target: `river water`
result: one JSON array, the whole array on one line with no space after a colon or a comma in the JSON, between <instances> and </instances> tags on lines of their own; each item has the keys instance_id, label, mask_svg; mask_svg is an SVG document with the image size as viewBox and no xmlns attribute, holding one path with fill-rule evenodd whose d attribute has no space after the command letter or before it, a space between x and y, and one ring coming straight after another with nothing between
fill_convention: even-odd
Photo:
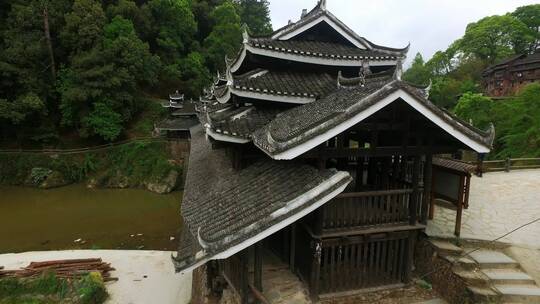
<instances>
[{"instance_id":1,"label":"river water","mask_svg":"<svg viewBox=\"0 0 540 304\"><path fill-rule=\"evenodd\" d=\"M46 190L22 187L0 186L0 253L46 250L81 249L133 249L156 250L177 250L177 241L176 237L181 226L180 207L182 192L165 195L154 194L145 190L131 189L88 189L83 185L72 185L56 189Z\"/></svg>"}]
</instances>

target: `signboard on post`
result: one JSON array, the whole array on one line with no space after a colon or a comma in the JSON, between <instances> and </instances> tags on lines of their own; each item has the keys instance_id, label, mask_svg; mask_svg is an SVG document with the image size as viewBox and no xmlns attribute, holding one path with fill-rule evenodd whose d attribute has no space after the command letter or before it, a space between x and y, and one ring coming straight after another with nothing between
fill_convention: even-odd
<instances>
[{"instance_id":1,"label":"signboard on post","mask_svg":"<svg viewBox=\"0 0 540 304\"><path fill-rule=\"evenodd\" d=\"M470 182L472 174L475 170L477 168L473 165L456 160L439 158L433 158L433 164L432 191L430 209L430 219L433 219L434 205L435 200L439 199L453 204L457 210L456 214L455 235L459 237L460 235L461 226L462 210L468 208L468 202L470 186Z\"/></svg>"}]
</instances>

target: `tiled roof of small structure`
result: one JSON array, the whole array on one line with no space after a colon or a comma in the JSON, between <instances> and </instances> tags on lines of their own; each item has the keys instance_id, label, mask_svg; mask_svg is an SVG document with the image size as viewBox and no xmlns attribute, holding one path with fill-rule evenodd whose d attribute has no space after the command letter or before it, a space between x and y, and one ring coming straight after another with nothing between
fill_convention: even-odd
<instances>
[{"instance_id":1,"label":"tiled roof of small structure","mask_svg":"<svg viewBox=\"0 0 540 304\"><path fill-rule=\"evenodd\" d=\"M460 172L469 174L475 172L477 167L476 165L465 162L458 160L446 158L434 157L433 160L433 165L436 166Z\"/></svg>"},{"instance_id":2,"label":"tiled roof of small structure","mask_svg":"<svg viewBox=\"0 0 540 304\"><path fill-rule=\"evenodd\" d=\"M201 127L194 127L192 131L191 149L187 172L186 182L182 205L182 215L184 219L184 231L180 237L181 241L178 254L175 260L177 271L181 271L204 259L208 259L233 247L237 249L239 244L254 237L318 202L323 198L345 187L352 180L349 174L331 169L325 170L318 170L313 167L293 162L284 162L265 159L241 170L232 170L231 161L225 149L213 150L205 137Z\"/></svg>"},{"instance_id":3,"label":"tiled roof of small structure","mask_svg":"<svg viewBox=\"0 0 540 304\"><path fill-rule=\"evenodd\" d=\"M298 96L319 98L336 89L336 79L328 74L324 73L307 73L287 71L272 71L260 69L259 68L242 75L234 76L234 80L232 85L234 89L253 92L289 96Z\"/></svg>"},{"instance_id":4,"label":"tiled roof of small structure","mask_svg":"<svg viewBox=\"0 0 540 304\"><path fill-rule=\"evenodd\" d=\"M390 54L375 50L368 50L337 43L316 41L279 40L276 40L268 38L253 38L249 40L249 44L253 47L281 52L314 57L331 58L337 60L349 60L353 59L358 60L369 60L373 61L378 60L395 60L399 57L394 54Z\"/></svg>"},{"instance_id":5,"label":"tiled roof of small structure","mask_svg":"<svg viewBox=\"0 0 540 304\"><path fill-rule=\"evenodd\" d=\"M229 136L247 139L251 139L253 132L269 123L281 110L275 108L250 106L236 107L228 103L228 107L222 107L218 110L213 110L211 106L207 110L208 112L201 113L201 123L214 132Z\"/></svg>"},{"instance_id":6,"label":"tiled roof of small structure","mask_svg":"<svg viewBox=\"0 0 540 304\"><path fill-rule=\"evenodd\" d=\"M293 148L325 132L355 116L397 90L402 89L412 95L421 102L433 113L475 141L487 146L491 146L494 134L481 131L463 122L451 114L439 108L426 99L424 90L416 88L383 73L379 75L373 75L367 78L364 86L352 88L342 88L317 101L294 108L277 116L271 123L255 132L253 136L253 142L266 153L273 155Z\"/></svg>"}]
</instances>

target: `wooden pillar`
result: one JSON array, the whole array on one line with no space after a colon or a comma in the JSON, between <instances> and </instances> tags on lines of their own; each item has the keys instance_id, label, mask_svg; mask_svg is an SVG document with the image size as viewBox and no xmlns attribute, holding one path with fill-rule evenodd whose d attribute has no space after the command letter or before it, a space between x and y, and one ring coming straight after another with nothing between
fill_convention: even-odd
<instances>
[{"instance_id":1,"label":"wooden pillar","mask_svg":"<svg viewBox=\"0 0 540 304\"><path fill-rule=\"evenodd\" d=\"M382 186L383 190L388 190L390 187L390 178L391 160L391 156L389 156L384 158L382 166Z\"/></svg>"},{"instance_id":2,"label":"wooden pillar","mask_svg":"<svg viewBox=\"0 0 540 304\"><path fill-rule=\"evenodd\" d=\"M263 245L262 241L259 241L259 242L255 244L254 257L254 284L255 288L261 292L263 291L262 280L262 276L263 254Z\"/></svg>"},{"instance_id":3,"label":"wooden pillar","mask_svg":"<svg viewBox=\"0 0 540 304\"><path fill-rule=\"evenodd\" d=\"M398 185L400 188L399 181L399 173L400 157L399 155L395 155L393 156L392 173L392 185L393 189L398 189Z\"/></svg>"},{"instance_id":4,"label":"wooden pillar","mask_svg":"<svg viewBox=\"0 0 540 304\"><path fill-rule=\"evenodd\" d=\"M455 224L455 236L460 237L461 226L462 218L463 205L464 205L463 201L464 195L464 191L465 176L461 175L463 176L460 176L460 184L459 182L460 188L459 195L457 203L456 221Z\"/></svg>"},{"instance_id":5,"label":"wooden pillar","mask_svg":"<svg viewBox=\"0 0 540 304\"><path fill-rule=\"evenodd\" d=\"M486 154L478 154L477 165L476 172L477 176L482 177L483 175L483 163L485 155Z\"/></svg>"},{"instance_id":6,"label":"wooden pillar","mask_svg":"<svg viewBox=\"0 0 540 304\"><path fill-rule=\"evenodd\" d=\"M437 171L433 171L432 169L432 190L430 199L429 204L430 202L429 211L429 216L428 218L433 221L435 209L435 197L433 189L433 184L437 183L436 182L437 176Z\"/></svg>"},{"instance_id":7,"label":"wooden pillar","mask_svg":"<svg viewBox=\"0 0 540 304\"><path fill-rule=\"evenodd\" d=\"M241 170L242 168L242 160L243 148L240 146L236 147L234 147L232 152L233 154L233 168L236 170Z\"/></svg>"},{"instance_id":8,"label":"wooden pillar","mask_svg":"<svg viewBox=\"0 0 540 304\"><path fill-rule=\"evenodd\" d=\"M240 270L239 268L240 274L240 286L237 287L240 289L241 299L241 304L248 304L249 286L249 279L248 258L248 254L249 250L248 249L244 249L243 251L239 253L240 255Z\"/></svg>"},{"instance_id":9,"label":"wooden pillar","mask_svg":"<svg viewBox=\"0 0 540 304\"><path fill-rule=\"evenodd\" d=\"M427 153L424 165L424 193L421 211L421 224L427 224L428 211L428 207L431 203L432 191L432 164L433 156L431 153Z\"/></svg>"},{"instance_id":10,"label":"wooden pillar","mask_svg":"<svg viewBox=\"0 0 540 304\"><path fill-rule=\"evenodd\" d=\"M290 239L290 253L289 262L290 268L293 273L295 272L295 260L296 240L296 223L294 223L291 225L290 234L291 232Z\"/></svg>"},{"instance_id":11,"label":"wooden pillar","mask_svg":"<svg viewBox=\"0 0 540 304\"><path fill-rule=\"evenodd\" d=\"M363 187L364 167L364 160L365 160L363 156L357 156L356 175L356 180L355 189L357 192L361 191L362 187Z\"/></svg>"},{"instance_id":12,"label":"wooden pillar","mask_svg":"<svg viewBox=\"0 0 540 304\"><path fill-rule=\"evenodd\" d=\"M310 293L313 301L316 302L318 301L319 292L320 272L321 257L322 249L322 242L319 240L313 240L312 242L313 256L311 269L310 286Z\"/></svg>"},{"instance_id":13,"label":"wooden pillar","mask_svg":"<svg viewBox=\"0 0 540 304\"><path fill-rule=\"evenodd\" d=\"M414 261L414 250L416 234L416 230L410 230L409 233L407 244L406 258L405 265L406 266L404 270L404 279L405 283L409 283L411 281L412 277L412 269Z\"/></svg>"},{"instance_id":14,"label":"wooden pillar","mask_svg":"<svg viewBox=\"0 0 540 304\"><path fill-rule=\"evenodd\" d=\"M413 191L410 199L409 210L409 225L416 225L417 219L417 214L419 194L419 186L420 160L420 156L416 155L413 162L412 183L412 189Z\"/></svg>"}]
</instances>

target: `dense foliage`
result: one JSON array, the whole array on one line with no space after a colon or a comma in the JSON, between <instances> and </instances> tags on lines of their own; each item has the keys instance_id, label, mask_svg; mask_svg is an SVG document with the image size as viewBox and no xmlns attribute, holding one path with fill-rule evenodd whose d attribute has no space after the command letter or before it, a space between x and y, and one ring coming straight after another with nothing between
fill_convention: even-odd
<instances>
[{"instance_id":1,"label":"dense foliage","mask_svg":"<svg viewBox=\"0 0 540 304\"><path fill-rule=\"evenodd\" d=\"M125 0L7 0L0 3L0 135L0 140L50 142L72 132L83 138L99 138L106 141L114 141L124 134L126 127L147 106L148 96L165 96L176 88L192 98L197 98L204 87L208 85L215 71L224 67L224 53L233 56L241 45L241 26L245 23L253 34L264 34L272 31L267 0L149 0L145 1Z\"/></svg>"},{"instance_id":2,"label":"dense foliage","mask_svg":"<svg viewBox=\"0 0 540 304\"><path fill-rule=\"evenodd\" d=\"M464 120L472 122L477 128L486 129L492 121L495 125L496 135L494 150L490 157L495 158L505 157L540 156L540 109L539 105L540 89L539 85L532 85L522 91L519 95L504 101L494 101L481 95L482 87L482 71L490 65L515 55L536 52L540 44L540 4L519 7L512 13L501 16L489 16L467 26L464 36L453 43L446 50L436 52L430 60L424 61L421 54L417 54L411 66L402 76L405 80L418 85L426 85L433 81L429 99L438 105L453 111Z\"/></svg>"},{"instance_id":3,"label":"dense foliage","mask_svg":"<svg viewBox=\"0 0 540 304\"><path fill-rule=\"evenodd\" d=\"M540 4L519 7L515 12L501 16L489 16L467 26L464 36L451 44L446 50L436 52L430 60L424 61L421 54L417 54L412 65L404 74L404 79L419 85L428 85L430 78L433 83L430 99L440 106L452 109L461 95L467 92L479 93L481 89L481 73L488 66L516 54L531 53L537 49L540 39Z\"/></svg>"},{"instance_id":4,"label":"dense foliage","mask_svg":"<svg viewBox=\"0 0 540 304\"><path fill-rule=\"evenodd\" d=\"M478 127L483 128L487 127L490 123L494 123L496 127L497 136L494 144L495 148L495 153L490 157L499 159L509 157L540 157L540 84L535 83L527 86L516 96L503 101L498 100L494 101L480 94L466 93L460 99L455 109L455 113L459 116L469 121Z\"/></svg>"},{"instance_id":5,"label":"dense foliage","mask_svg":"<svg viewBox=\"0 0 540 304\"><path fill-rule=\"evenodd\" d=\"M68 183L81 181L91 178L96 178L101 182L111 179L125 178L131 187L139 187L147 183L157 182L166 176L172 169L180 172L182 168L168 161L169 157L166 143L160 142L149 142L142 141L127 144L107 149L78 154L56 155L14 153L10 154L0 154L0 184L17 185L34 185L39 184L39 179L44 175L48 175L52 171L58 172Z\"/></svg>"}]
</instances>

